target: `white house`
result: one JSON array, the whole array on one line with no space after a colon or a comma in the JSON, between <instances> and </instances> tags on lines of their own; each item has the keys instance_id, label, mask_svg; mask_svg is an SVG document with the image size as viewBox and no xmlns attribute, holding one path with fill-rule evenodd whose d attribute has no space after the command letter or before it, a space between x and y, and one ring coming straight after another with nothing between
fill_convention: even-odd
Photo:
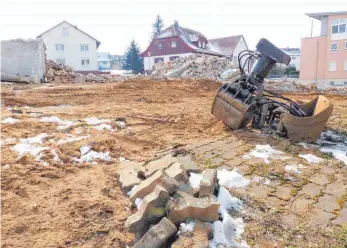
<instances>
[{"instance_id":1,"label":"white house","mask_svg":"<svg viewBox=\"0 0 347 248\"><path fill-rule=\"evenodd\" d=\"M47 50L46 51L47 59L70 66L76 71L85 72L91 72L99 70L98 69L97 52L100 42L88 34L71 24L66 21L64 21L46 31L37 37L42 37Z\"/></svg>"},{"instance_id":2,"label":"white house","mask_svg":"<svg viewBox=\"0 0 347 248\"><path fill-rule=\"evenodd\" d=\"M290 66L295 67L297 72L298 71L300 70L300 60L301 52L300 48L282 48L281 50L283 51L291 57Z\"/></svg>"}]
</instances>

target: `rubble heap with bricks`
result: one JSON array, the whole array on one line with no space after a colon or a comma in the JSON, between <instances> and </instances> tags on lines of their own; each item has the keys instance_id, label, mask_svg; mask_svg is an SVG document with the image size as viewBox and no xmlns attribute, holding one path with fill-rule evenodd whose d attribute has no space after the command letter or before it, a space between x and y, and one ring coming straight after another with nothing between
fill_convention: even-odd
<instances>
[{"instance_id":1,"label":"rubble heap with bricks","mask_svg":"<svg viewBox=\"0 0 347 248\"><path fill-rule=\"evenodd\" d=\"M153 248L168 247L184 247L188 239L192 247L219 247L219 245L228 245L235 244L242 248L250 247L244 241L240 240L240 235L235 235L235 231L240 229L233 218L229 216L230 206L234 204L227 206L228 198L241 204L240 200L231 196L225 185L218 185L217 169L207 169L202 171L189 155L173 157L170 153L153 160L140 163L125 161L120 162L117 171L121 187L128 195L134 210L132 215L128 217L125 223L126 228L136 236L132 247L141 248L149 247Z\"/></svg>"},{"instance_id":2,"label":"rubble heap with bricks","mask_svg":"<svg viewBox=\"0 0 347 248\"><path fill-rule=\"evenodd\" d=\"M226 58L221 58L213 56L202 55L198 54L194 54L186 57L179 57L172 61L166 62L168 63L162 62L156 63L154 66L154 70L151 75L156 77L179 78L202 79L208 79L220 81L224 80L233 72L237 71L233 63Z\"/></svg>"}]
</instances>

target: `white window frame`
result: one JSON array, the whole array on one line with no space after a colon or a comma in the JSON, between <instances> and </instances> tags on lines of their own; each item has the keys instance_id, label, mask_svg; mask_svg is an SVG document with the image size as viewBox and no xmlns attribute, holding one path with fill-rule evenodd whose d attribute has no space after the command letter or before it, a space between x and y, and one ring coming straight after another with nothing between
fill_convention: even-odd
<instances>
[{"instance_id":1,"label":"white window frame","mask_svg":"<svg viewBox=\"0 0 347 248\"><path fill-rule=\"evenodd\" d=\"M158 51L159 50L163 50L163 43L158 43L157 46Z\"/></svg>"},{"instance_id":2,"label":"white window frame","mask_svg":"<svg viewBox=\"0 0 347 248\"><path fill-rule=\"evenodd\" d=\"M198 47L201 48L201 41L199 39L198 43Z\"/></svg>"},{"instance_id":3,"label":"white window frame","mask_svg":"<svg viewBox=\"0 0 347 248\"><path fill-rule=\"evenodd\" d=\"M58 64L60 64L65 65L66 63L66 59L64 58L58 58L58 60L57 58L55 62ZM63 63L59 62L57 61L63 61Z\"/></svg>"},{"instance_id":4,"label":"white window frame","mask_svg":"<svg viewBox=\"0 0 347 248\"><path fill-rule=\"evenodd\" d=\"M82 58L81 61L81 66L84 67L89 67L90 65L90 59L88 58ZM88 60L88 64L87 62Z\"/></svg>"},{"instance_id":5,"label":"white window frame","mask_svg":"<svg viewBox=\"0 0 347 248\"><path fill-rule=\"evenodd\" d=\"M332 34L333 34L346 33L347 31L347 18L334 18L336 19L332 19L332 31L331 29ZM343 32L340 31L342 25L345 25L345 31ZM337 26L337 32L335 33L333 31L333 27L334 27Z\"/></svg>"},{"instance_id":6,"label":"white window frame","mask_svg":"<svg viewBox=\"0 0 347 248\"><path fill-rule=\"evenodd\" d=\"M329 71L332 72L336 71L337 64L336 61L329 61ZM335 68L333 70L331 67L332 64L335 64Z\"/></svg>"},{"instance_id":7,"label":"white window frame","mask_svg":"<svg viewBox=\"0 0 347 248\"><path fill-rule=\"evenodd\" d=\"M63 27L63 36L69 36L69 32L68 27Z\"/></svg>"},{"instance_id":8,"label":"white window frame","mask_svg":"<svg viewBox=\"0 0 347 248\"><path fill-rule=\"evenodd\" d=\"M176 48L177 46L177 41L171 41L171 48ZM174 44L174 45L173 46L173 44Z\"/></svg>"},{"instance_id":9,"label":"white window frame","mask_svg":"<svg viewBox=\"0 0 347 248\"><path fill-rule=\"evenodd\" d=\"M331 42L330 51L333 52L337 52L338 50L338 43L336 42L332 43ZM333 47L331 46L336 45L336 49L331 48Z\"/></svg>"},{"instance_id":10,"label":"white window frame","mask_svg":"<svg viewBox=\"0 0 347 248\"><path fill-rule=\"evenodd\" d=\"M89 45L87 44L80 44L80 51L83 52L89 52Z\"/></svg>"},{"instance_id":11,"label":"white window frame","mask_svg":"<svg viewBox=\"0 0 347 248\"><path fill-rule=\"evenodd\" d=\"M57 52L61 52L65 51L65 45L63 44L55 44L55 51Z\"/></svg>"},{"instance_id":12,"label":"white window frame","mask_svg":"<svg viewBox=\"0 0 347 248\"><path fill-rule=\"evenodd\" d=\"M154 58L154 64L161 63L159 62L164 62L164 57L156 57L158 58Z\"/></svg>"},{"instance_id":13,"label":"white window frame","mask_svg":"<svg viewBox=\"0 0 347 248\"><path fill-rule=\"evenodd\" d=\"M347 60L344 61L344 66L343 70L346 71L347 71Z\"/></svg>"}]
</instances>

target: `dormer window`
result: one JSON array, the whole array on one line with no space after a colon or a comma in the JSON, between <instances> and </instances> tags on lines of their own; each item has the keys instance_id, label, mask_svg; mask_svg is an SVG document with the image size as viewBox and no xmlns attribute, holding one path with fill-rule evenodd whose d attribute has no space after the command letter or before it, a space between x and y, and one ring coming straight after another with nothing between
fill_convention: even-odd
<instances>
[{"instance_id":1,"label":"dormer window","mask_svg":"<svg viewBox=\"0 0 347 248\"><path fill-rule=\"evenodd\" d=\"M157 46L158 50L162 50L163 48L163 44L162 43L158 43Z\"/></svg>"},{"instance_id":2,"label":"dormer window","mask_svg":"<svg viewBox=\"0 0 347 248\"><path fill-rule=\"evenodd\" d=\"M67 27L63 27L63 36L69 36L68 28Z\"/></svg>"}]
</instances>

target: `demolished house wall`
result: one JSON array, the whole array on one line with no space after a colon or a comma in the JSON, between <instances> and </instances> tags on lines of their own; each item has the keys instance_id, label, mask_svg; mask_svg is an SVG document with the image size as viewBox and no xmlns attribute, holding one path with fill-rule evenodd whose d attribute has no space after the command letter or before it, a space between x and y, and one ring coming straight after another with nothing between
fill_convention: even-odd
<instances>
[{"instance_id":1,"label":"demolished house wall","mask_svg":"<svg viewBox=\"0 0 347 248\"><path fill-rule=\"evenodd\" d=\"M39 83L43 82L44 75L46 71L45 62L45 51L44 44L42 39L27 40L21 39L11 40L1 41L1 77L2 81L31 82L35 83Z\"/></svg>"}]
</instances>

